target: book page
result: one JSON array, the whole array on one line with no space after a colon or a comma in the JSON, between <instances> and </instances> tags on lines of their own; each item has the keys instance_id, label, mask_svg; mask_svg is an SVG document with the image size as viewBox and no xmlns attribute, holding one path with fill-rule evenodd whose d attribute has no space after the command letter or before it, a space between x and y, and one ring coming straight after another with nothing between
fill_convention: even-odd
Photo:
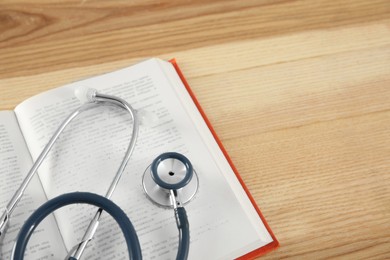
<instances>
[{"instance_id":1,"label":"book page","mask_svg":"<svg viewBox=\"0 0 390 260\"><path fill-rule=\"evenodd\" d=\"M16 191L32 165L31 157L28 151L21 133L13 111L0 111L0 206L0 210L3 210ZM0 243L0 259L10 259L11 252L16 238L23 224L32 212L47 200L37 175L32 179L24 195L11 216L10 220L10 224ZM53 217L51 215L37 227L35 234L31 238L25 255L25 259L57 259L66 252L62 239Z\"/></svg>"},{"instance_id":2,"label":"book page","mask_svg":"<svg viewBox=\"0 0 390 260\"><path fill-rule=\"evenodd\" d=\"M154 127L141 127L135 151L120 182L115 191L112 199L127 213L138 234L145 259L172 259L176 256L178 233L172 210L157 207L149 201L144 192L141 183L143 174L154 158L163 152L172 151L183 153L190 159L199 177L200 186L197 195L186 207L189 219L191 234L190 259L218 259L235 258L267 244L272 241L268 233L259 236L258 227L241 205L241 201L232 188L208 147L180 101L177 93L161 67L158 60L152 59L128 68L71 84L42 94L26 101L15 110L33 157L36 158L57 127L69 113L80 105L73 93L75 88L79 86L93 87L102 93L116 95L128 101L135 109L147 109L160 119ZM119 165L131 137L132 123L128 114L122 109L111 106L99 106L80 115L63 134L39 172L44 187L48 197L54 197L66 192L77 191L87 191L104 195ZM86 254L87 259L127 259L125 244L117 225L105 213L96 236ZM55 213L58 223L68 249L78 242L95 211L92 207L77 205Z\"/></svg>"}]
</instances>

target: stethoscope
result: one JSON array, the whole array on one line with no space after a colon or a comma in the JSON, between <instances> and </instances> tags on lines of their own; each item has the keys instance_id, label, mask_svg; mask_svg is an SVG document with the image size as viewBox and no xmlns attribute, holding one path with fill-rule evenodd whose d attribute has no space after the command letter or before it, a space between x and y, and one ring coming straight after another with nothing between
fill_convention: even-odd
<instances>
[{"instance_id":1,"label":"stethoscope","mask_svg":"<svg viewBox=\"0 0 390 260\"><path fill-rule=\"evenodd\" d=\"M102 212L105 211L113 217L121 229L127 244L130 259L142 259L140 244L135 230L129 219L122 209L114 203L110 199L121 177L134 150L139 130L140 120L148 115L137 111L128 103L124 100L115 96L102 94L93 89L87 88L79 88L74 91L77 98L84 103L67 117L57 129L36 160L24 180L7 205L0 219L0 238L4 235L12 213L17 205L32 178L60 135L69 123L82 112L90 109L99 104L113 104L122 108L129 112L133 122L132 135L124 157L104 197L96 194L84 192L76 192L64 194L48 201L41 206L29 217L20 230L13 249L11 259L22 260L29 240L33 232L40 222L57 209L72 204L80 203L93 205L99 208L90 223L81 241L72 248L65 259L70 260L76 260L80 259L87 245L92 239L97 229ZM149 199L156 204L163 207L173 208L179 235L179 242L177 259L187 259L189 250L190 236L188 219L184 205L194 197L199 187L198 177L190 161L183 155L179 153L169 152L160 155L148 166L143 175L142 182L144 191Z\"/></svg>"}]
</instances>

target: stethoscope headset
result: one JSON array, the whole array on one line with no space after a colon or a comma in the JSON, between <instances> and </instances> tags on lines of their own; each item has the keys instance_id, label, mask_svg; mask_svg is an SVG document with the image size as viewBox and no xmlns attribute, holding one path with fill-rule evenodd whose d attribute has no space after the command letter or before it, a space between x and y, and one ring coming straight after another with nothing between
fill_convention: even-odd
<instances>
[{"instance_id":1,"label":"stethoscope headset","mask_svg":"<svg viewBox=\"0 0 390 260\"><path fill-rule=\"evenodd\" d=\"M98 93L95 89L79 88L74 93L84 103L67 117L57 129L36 160L22 183L9 202L0 220L0 238L4 235L12 213L20 200L26 188L58 138L70 122L82 112L90 109L99 104L113 104L126 110L131 116L133 123L131 138L124 157L110 186L105 196L86 192L74 192L61 195L48 201L39 207L26 221L19 232L13 250L11 260L22 260L29 240L34 231L41 221L56 210L65 206L73 204L89 204L99 208L90 223L81 241L71 249L65 260L76 260L80 259L87 245L92 239L97 229L103 211L111 215L118 224L124 236L128 250L130 259L142 259L141 249L137 234L130 220L121 208L114 203L110 199L134 150L139 130L140 120L151 115L137 111L128 103L119 97ZM198 190L199 182L197 175L191 163L184 155L173 152L168 152L157 156L145 171L142 180L144 190L150 200L159 206L173 208L179 235L179 242L176 260L188 259L190 239L189 223L184 205L192 199Z\"/></svg>"}]
</instances>

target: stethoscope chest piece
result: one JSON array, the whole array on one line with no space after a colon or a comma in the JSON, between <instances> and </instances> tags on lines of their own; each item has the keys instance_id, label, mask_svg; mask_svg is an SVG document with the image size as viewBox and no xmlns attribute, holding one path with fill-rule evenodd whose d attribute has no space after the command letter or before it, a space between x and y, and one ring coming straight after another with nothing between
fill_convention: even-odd
<instances>
[{"instance_id":1,"label":"stethoscope chest piece","mask_svg":"<svg viewBox=\"0 0 390 260\"><path fill-rule=\"evenodd\" d=\"M150 200L158 205L166 207L173 207L170 197L170 190L174 191L179 202L184 205L190 201L195 195L198 189L199 185L198 177L189 160L184 155L177 153L170 152L168 153L164 153L158 156L147 168L144 173L142 181L144 190Z\"/></svg>"}]
</instances>

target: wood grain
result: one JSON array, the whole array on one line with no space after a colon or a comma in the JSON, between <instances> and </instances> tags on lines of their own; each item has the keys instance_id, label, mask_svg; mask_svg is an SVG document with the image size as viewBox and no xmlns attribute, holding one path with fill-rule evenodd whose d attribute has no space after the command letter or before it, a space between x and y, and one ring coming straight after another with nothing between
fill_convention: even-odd
<instances>
[{"instance_id":1,"label":"wood grain","mask_svg":"<svg viewBox=\"0 0 390 260\"><path fill-rule=\"evenodd\" d=\"M390 29L390 1L384 1L169 1L49 1L7 0L0 2L0 109L12 109L23 100L42 91L82 78L114 70L152 56L168 59L176 57L191 86L279 240L282 246L276 251L266 255L265 259L293 258L298 259L390 259L390 253Z\"/></svg>"}]
</instances>

